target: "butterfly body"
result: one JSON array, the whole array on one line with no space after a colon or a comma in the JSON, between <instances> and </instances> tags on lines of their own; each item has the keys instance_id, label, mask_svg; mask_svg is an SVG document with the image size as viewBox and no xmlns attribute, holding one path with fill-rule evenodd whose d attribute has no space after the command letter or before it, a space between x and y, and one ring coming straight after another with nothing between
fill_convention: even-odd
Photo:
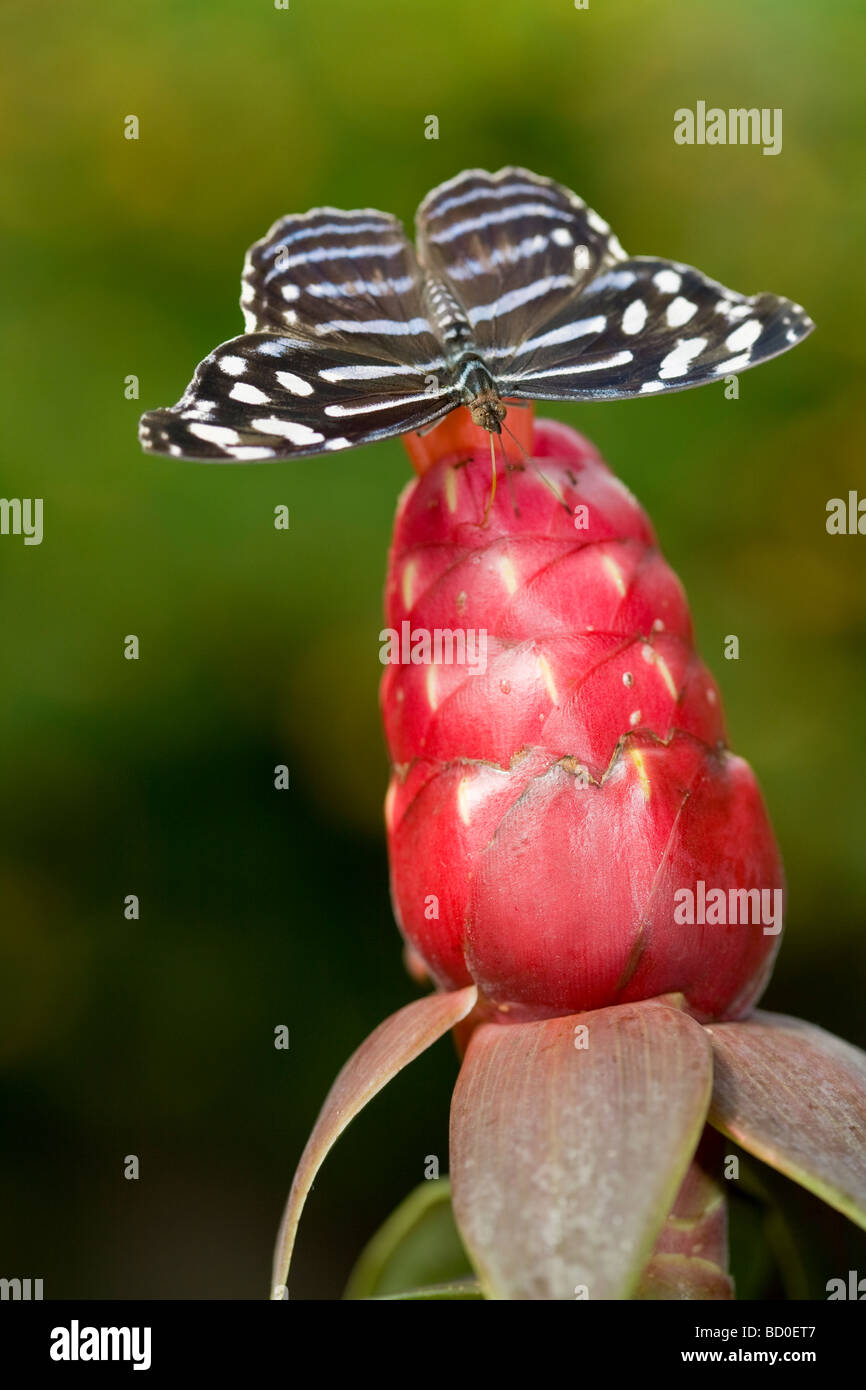
<instances>
[{"instance_id":1,"label":"butterfly body","mask_svg":"<svg viewBox=\"0 0 866 1390\"><path fill-rule=\"evenodd\" d=\"M505 416L506 408L496 387L495 381L481 359L472 352L459 359L455 366L459 373L456 379L456 384L461 393L463 401L469 408L474 423L492 433L500 433L501 423Z\"/></svg>"},{"instance_id":2,"label":"butterfly body","mask_svg":"<svg viewBox=\"0 0 866 1390\"><path fill-rule=\"evenodd\" d=\"M799 305L773 294L741 295L686 265L652 257L628 257L606 223L569 189L523 169L507 167L495 174L470 169L431 191L418 209L415 248L395 217L370 209L344 211L328 207L281 219L246 255L241 302L247 331L204 358L178 405L143 415L139 432L144 449L177 457L222 461L270 460L321 454L427 428L460 406L468 405L474 424L498 434L505 414L504 399L579 401L622 399L719 381L784 352L807 335L814 325Z\"/></svg>"},{"instance_id":3,"label":"butterfly body","mask_svg":"<svg viewBox=\"0 0 866 1390\"><path fill-rule=\"evenodd\" d=\"M467 315L445 281L435 275L427 278L424 283L424 301L429 310L434 329L448 352L458 360L463 356L467 345L472 343L472 329Z\"/></svg>"}]
</instances>

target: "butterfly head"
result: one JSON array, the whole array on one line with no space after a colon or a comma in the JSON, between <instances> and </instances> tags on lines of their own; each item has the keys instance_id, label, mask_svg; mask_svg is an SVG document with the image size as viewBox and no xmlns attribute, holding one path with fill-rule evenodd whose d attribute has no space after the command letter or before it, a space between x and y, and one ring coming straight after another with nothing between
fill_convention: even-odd
<instances>
[{"instance_id":1,"label":"butterfly head","mask_svg":"<svg viewBox=\"0 0 866 1390\"><path fill-rule=\"evenodd\" d=\"M502 424L506 414L506 406L496 391L492 389L486 389L479 394L468 404L473 423L493 434L501 434Z\"/></svg>"}]
</instances>

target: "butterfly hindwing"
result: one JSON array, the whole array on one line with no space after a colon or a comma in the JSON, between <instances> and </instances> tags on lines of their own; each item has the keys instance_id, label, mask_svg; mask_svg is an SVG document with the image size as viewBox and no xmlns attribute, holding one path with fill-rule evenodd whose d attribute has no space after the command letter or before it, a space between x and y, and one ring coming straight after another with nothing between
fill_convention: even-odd
<instances>
[{"instance_id":1,"label":"butterfly hindwing","mask_svg":"<svg viewBox=\"0 0 866 1390\"><path fill-rule=\"evenodd\" d=\"M433 190L420 205L416 219L419 262L428 274L444 279L464 309L480 353L493 371L499 361L509 359L515 347L535 333L538 325L551 318L605 267L616 264L625 254L607 224L575 194L563 186L520 168L507 167L494 174L471 169Z\"/></svg>"},{"instance_id":2,"label":"butterfly hindwing","mask_svg":"<svg viewBox=\"0 0 866 1390\"><path fill-rule=\"evenodd\" d=\"M522 343L509 363L500 367L496 378L504 394L539 399L613 399L687 388L741 372L795 346L815 325L799 304L769 293L746 296L721 285L691 267L652 257L633 257L599 274L579 295L542 326L534 338Z\"/></svg>"},{"instance_id":3,"label":"butterfly hindwing","mask_svg":"<svg viewBox=\"0 0 866 1390\"><path fill-rule=\"evenodd\" d=\"M141 419L140 436L144 449L177 457L218 461L254 461L321 454L419 429L442 417L460 401L445 373L420 374L416 364L387 363L329 343L326 347L272 333L246 334L222 344L200 364L191 383L176 407L147 412Z\"/></svg>"}]
</instances>

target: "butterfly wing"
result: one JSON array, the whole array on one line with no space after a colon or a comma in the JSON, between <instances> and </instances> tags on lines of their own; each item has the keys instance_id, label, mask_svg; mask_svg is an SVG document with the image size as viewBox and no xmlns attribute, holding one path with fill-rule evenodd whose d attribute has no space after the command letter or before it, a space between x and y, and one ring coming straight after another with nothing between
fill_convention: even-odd
<instances>
[{"instance_id":1,"label":"butterfly wing","mask_svg":"<svg viewBox=\"0 0 866 1390\"><path fill-rule=\"evenodd\" d=\"M248 253L243 273L242 306L248 333L221 345L200 364L182 399L175 406L143 415L139 434L145 450L187 458L218 460L259 460L306 456L354 446L421 428L446 414L460 399L422 300L423 280L413 249L396 218L373 210L343 211L325 208L280 220Z\"/></svg>"},{"instance_id":2,"label":"butterfly wing","mask_svg":"<svg viewBox=\"0 0 866 1390\"><path fill-rule=\"evenodd\" d=\"M799 304L767 292L747 297L712 280L694 268L655 258L637 256L601 273L497 368L497 381L504 394L535 399L614 399L689 388L744 371L793 347L812 331L814 324Z\"/></svg>"},{"instance_id":3,"label":"butterfly wing","mask_svg":"<svg viewBox=\"0 0 866 1390\"><path fill-rule=\"evenodd\" d=\"M508 360L517 344L533 337L539 325L558 315L598 273L624 259L625 254L607 224L571 190L522 168L508 167L494 173L470 169L433 190L420 205L416 218L418 257L427 274L444 279L464 310L480 352L492 371L497 372L499 360Z\"/></svg>"},{"instance_id":4,"label":"butterfly wing","mask_svg":"<svg viewBox=\"0 0 866 1390\"><path fill-rule=\"evenodd\" d=\"M413 249L397 217L371 209L345 211L328 207L282 218L247 252L242 278L241 304L247 332L287 332L316 341L344 341L348 347L363 337L368 355L403 361L403 338L414 338L422 360L436 354L437 344L422 304L423 278Z\"/></svg>"},{"instance_id":5,"label":"butterfly wing","mask_svg":"<svg viewBox=\"0 0 866 1390\"><path fill-rule=\"evenodd\" d=\"M332 344L322 346L271 333L242 335L221 345L200 364L182 399L174 407L147 412L140 421L139 436L144 450L180 458L220 461L256 461L308 456L348 448L416 430L435 422L460 402L457 390L433 372L423 375L419 364L387 363Z\"/></svg>"}]
</instances>

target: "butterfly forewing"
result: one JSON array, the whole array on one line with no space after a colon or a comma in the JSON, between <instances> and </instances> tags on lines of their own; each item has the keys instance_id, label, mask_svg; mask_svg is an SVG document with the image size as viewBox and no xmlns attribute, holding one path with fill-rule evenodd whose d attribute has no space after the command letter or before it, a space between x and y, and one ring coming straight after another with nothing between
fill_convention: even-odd
<instances>
[{"instance_id":1,"label":"butterfly forewing","mask_svg":"<svg viewBox=\"0 0 866 1390\"><path fill-rule=\"evenodd\" d=\"M496 378L505 394L538 399L614 399L669 390L681 390L745 370L788 349L809 333L814 325L800 306L773 294L743 295L728 289L692 267L655 258L635 256L600 274L568 305L550 319L532 339L525 341Z\"/></svg>"},{"instance_id":2,"label":"butterfly forewing","mask_svg":"<svg viewBox=\"0 0 866 1390\"><path fill-rule=\"evenodd\" d=\"M419 260L427 274L445 280L465 311L476 346L493 372L509 359L516 347L576 297L598 272L625 256L607 224L576 195L560 185L520 168L506 168L495 174L470 169L432 191L420 205L416 219Z\"/></svg>"},{"instance_id":3,"label":"butterfly forewing","mask_svg":"<svg viewBox=\"0 0 866 1390\"><path fill-rule=\"evenodd\" d=\"M225 342L200 364L182 400L173 408L148 412L141 418L140 437L145 449L178 457L231 461L254 461L320 454L419 429L440 418L460 402L457 392L443 377L420 375L418 364L385 363L331 342L326 346L272 333L253 333Z\"/></svg>"},{"instance_id":4,"label":"butterfly forewing","mask_svg":"<svg viewBox=\"0 0 866 1390\"><path fill-rule=\"evenodd\" d=\"M142 418L140 437L145 448L182 457L252 461L322 453L408 432L435 421L460 401L423 301L423 281L414 252L395 217L372 210L343 211L327 208L283 219L246 255L241 302L249 334L223 344L201 363L181 401L171 409L150 412Z\"/></svg>"},{"instance_id":5,"label":"butterfly forewing","mask_svg":"<svg viewBox=\"0 0 866 1390\"><path fill-rule=\"evenodd\" d=\"M293 337L304 336L322 344L361 345L363 354L403 363L410 361L424 366L439 355L439 346L423 302L423 278L412 246L396 217L370 209L350 211L322 208L301 216L284 217L248 252L244 266L241 302L247 331L290 332Z\"/></svg>"}]
</instances>

